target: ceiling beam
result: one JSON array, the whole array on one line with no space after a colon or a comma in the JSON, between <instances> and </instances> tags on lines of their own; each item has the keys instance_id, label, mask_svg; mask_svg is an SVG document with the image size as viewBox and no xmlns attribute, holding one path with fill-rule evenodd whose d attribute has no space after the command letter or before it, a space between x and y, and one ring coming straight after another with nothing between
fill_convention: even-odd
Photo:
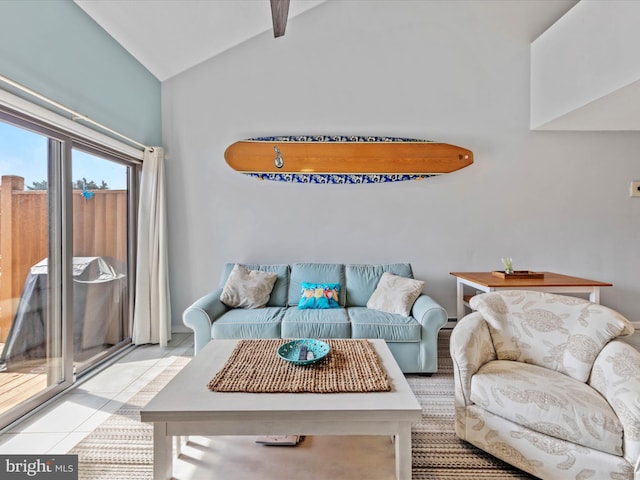
<instances>
[{"instance_id":1,"label":"ceiling beam","mask_svg":"<svg viewBox=\"0 0 640 480\"><path fill-rule=\"evenodd\" d=\"M273 23L274 37L277 38L284 35L287 21L288 17L289 5L289 0L270 0L271 4L272 19Z\"/></svg>"}]
</instances>

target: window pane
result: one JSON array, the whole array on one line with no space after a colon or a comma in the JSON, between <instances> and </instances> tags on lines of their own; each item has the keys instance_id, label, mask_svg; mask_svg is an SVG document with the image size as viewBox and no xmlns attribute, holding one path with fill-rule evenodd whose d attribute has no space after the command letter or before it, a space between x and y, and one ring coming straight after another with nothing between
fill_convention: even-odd
<instances>
[{"instance_id":1,"label":"window pane","mask_svg":"<svg viewBox=\"0 0 640 480\"><path fill-rule=\"evenodd\" d=\"M74 148L72 154L73 202L73 300L74 322L74 362L80 371L90 365L93 360L100 357L110 348L129 337L128 316L127 278L128 172L129 167L121 164Z\"/></svg>"},{"instance_id":2,"label":"window pane","mask_svg":"<svg viewBox=\"0 0 640 480\"><path fill-rule=\"evenodd\" d=\"M0 416L52 386L62 381L61 340L61 326L54 323L57 316L52 314L52 296L49 290L48 273L47 262L49 238L48 137L0 121L0 172L1 176L0 193Z\"/></svg>"}]
</instances>

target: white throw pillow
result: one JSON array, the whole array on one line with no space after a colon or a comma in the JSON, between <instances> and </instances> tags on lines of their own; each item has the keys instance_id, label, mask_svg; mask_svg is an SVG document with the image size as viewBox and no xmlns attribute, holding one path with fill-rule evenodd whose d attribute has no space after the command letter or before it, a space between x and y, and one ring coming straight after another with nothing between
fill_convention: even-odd
<instances>
[{"instance_id":1,"label":"white throw pillow","mask_svg":"<svg viewBox=\"0 0 640 480\"><path fill-rule=\"evenodd\" d=\"M377 286L367 303L367 308L378 310L389 313L402 315L406 317L410 315L411 309L416 300L420 295L424 286L424 282L418 280L402 277L385 272L381 277Z\"/></svg>"},{"instance_id":2,"label":"white throw pillow","mask_svg":"<svg viewBox=\"0 0 640 480\"><path fill-rule=\"evenodd\" d=\"M277 277L276 273L254 270L250 270L240 265L235 264L224 286L220 299L225 305L236 308L247 308L251 309L264 307L268 302Z\"/></svg>"}]
</instances>

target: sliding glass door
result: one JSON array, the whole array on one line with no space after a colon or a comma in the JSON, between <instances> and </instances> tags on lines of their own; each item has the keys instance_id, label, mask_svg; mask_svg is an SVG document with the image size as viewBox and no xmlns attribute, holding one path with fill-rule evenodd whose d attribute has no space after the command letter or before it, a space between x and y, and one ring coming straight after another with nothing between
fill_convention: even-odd
<instances>
[{"instance_id":1,"label":"sliding glass door","mask_svg":"<svg viewBox=\"0 0 640 480\"><path fill-rule=\"evenodd\" d=\"M129 167L89 152L74 148L72 152L73 259L74 353L74 363L79 373L129 337L128 318L128 215L129 191L128 187Z\"/></svg>"},{"instance_id":2,"label":"sliding glass door","mask_svg":"<svg viewBox=\"0 0 640 480\"><path fill-rule=\"evenodd\" d=\"M50 232L54 230L55 210L49 188L49 160L53 155L49 148L56 148L45 135L0 121L0 399L0 417L31 403L32 399L64 383L64 365L62 353L63 327L60 315L56 314L55 301L59 296L58 281L51 281L47 263L52 245ZM30 172L28 184L20 172Z\"/></svg>"},{"instance_id":3,"label":"sliding glass door","mask_svg":"<svg viewBox=\"0 0 640 480\"><path fill-rule=\"evenodd\" d=\"M132 314L130 289L132 285L136 184L139 162L113 150L65 133L17 113L0 110L0 429L70 385L87 370L130 342Z\"/></svg>"}]
</instances>

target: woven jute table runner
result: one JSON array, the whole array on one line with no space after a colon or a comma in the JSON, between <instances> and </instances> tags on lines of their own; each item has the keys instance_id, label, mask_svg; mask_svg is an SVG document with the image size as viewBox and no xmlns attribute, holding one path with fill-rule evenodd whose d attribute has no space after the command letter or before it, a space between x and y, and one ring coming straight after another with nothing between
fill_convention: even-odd
<instances>
[{"instance_id":1,"label":"woven jute table runner","mask_svg":"<svg viewBox=\"0 0 640 480\"><path fill-rule=\"evenodd\" d=\"M295 365L280 358L277 353L278 348L287 341L279 339L261 339L257 340L240 340L224 366L207 385L210 390L220 392L283 393L327 393L391 391L391 386L384 368L373 347L367 339L336 339L324 340L330 345L331 350L327 357L315 364L303 366Z\"/></svg>"}]
</instances>

